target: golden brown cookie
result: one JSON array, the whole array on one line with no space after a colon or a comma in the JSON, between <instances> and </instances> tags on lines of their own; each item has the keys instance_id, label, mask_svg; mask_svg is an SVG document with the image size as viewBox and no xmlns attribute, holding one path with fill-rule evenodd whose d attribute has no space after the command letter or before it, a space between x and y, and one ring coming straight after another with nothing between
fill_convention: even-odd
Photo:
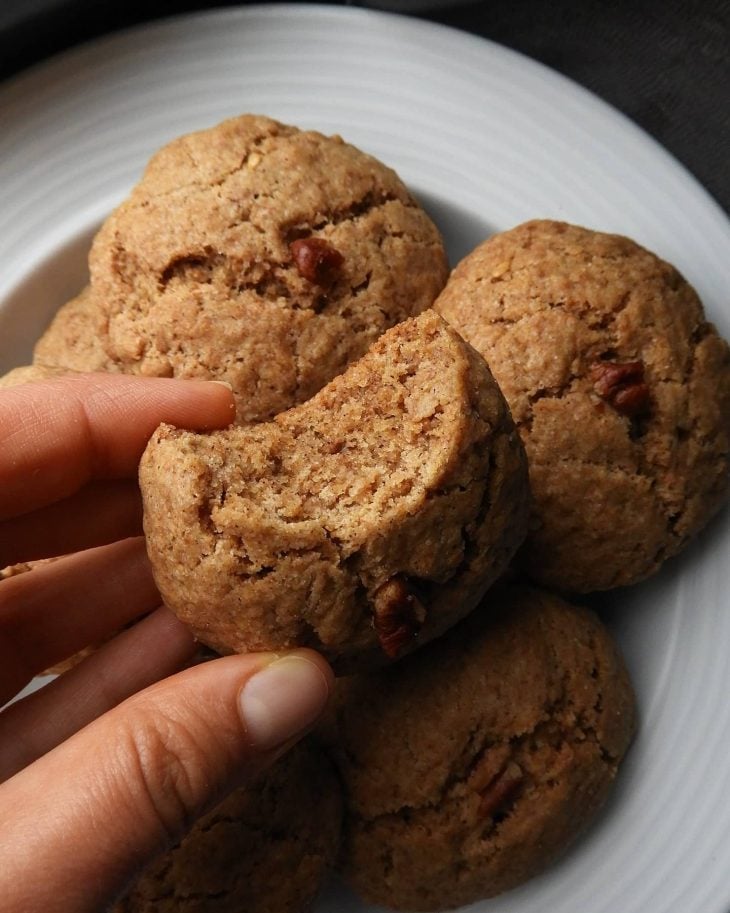
<instances>
[{"instance_id":1,"label":"golden brown cookie","mask_svg":"<svg viewBox=\"0 0 730 913\"><path fill-rule=\"evenodd\" d=\"M394 659L443 632L472 608L490 583L500 575L524 537L528 505L524 454L503 398L481 357L431 310L390 330L357 362L308 402L279 415L273 422L203 435L161 426L151 438L140 467L148 551L163 601L207 644L222 653L313 645L341 668Z\"/></svg>"},{"instance_id":2,"label":"golden brown cookie","mask_svg":"<svg viewBox=\"0 0 730 913\"><path fill-rule=\"evenodd\" d=\"M346 879L366 901L400 910L436 911L463 905L509 890L542 870L564 850L604 802L635 728L634 699L626 670L607 631L592 612L569 605L545 592L516 586L490 590L488 613L479 609L440 640L393 667L342 681L327 735L344 785L346 810L341 863Z\"/></svg>"},{"instance_id":3,"label":"golden brown cookie","mask_svg":"<svg viewBox=\"0 0 730 913\"><path fill-rule=\"evenodd\" d=\"M487 240L458 265L434 307L485 357L509 404L527 451L535 507L532 528L522 555L525 569L537 581L567 591L586 592L632 583L654 572L706 523L728 496L730 436L730 359L728 346L707 321L696 293L674 268L627 238L551 221L533 221Z\"/></svg>"},{"instance_id":4,"label":"golden brown cookie","mask_svg":"<svg viewBox=\"0 0 730 913\"><path fill-rule=\"evenodd\" d=\"M303 913L310 910L338 851L341 816L340 784L327 761L309 742L296 747L256 783L236 791L199 822L177 848L161 857L145 872L126 897L115 906L114 913L236 913Z\"/></svg>"},{"instance_id":5,"label":"golden brown cookie","mask_svg":"<svg viewBox=\"0 0 730 913\"><path fill-rule=\"evenodd\" d=\"M108 355L104 343L108 330L108 312L103 303L97 303L88 285L74 298L60 308L49 327L35 346L33 360L36 366L63 366L84 372L100 371L117 372L121 370Z\"/></svg>"},{"instance_id":6,"label":"golden brown cookie","mask_svg":"<svg viewBox=\"0 0 730 913\"><path fill-rule=\"evenodd\" d=\"M264 117L246 115L176 140L157 153L127 200L108 218L94 241L90 257L91 291L65 307L38 345L36 360L83 370L106 370L155 376L199 377L226 380L236 392L239 422L265 420L311 396L359 356L390 326L429 307L447 279L447 265L442 240L434 225L392 170L339 138L289 127Z\"/></svg>"}]
</instances>

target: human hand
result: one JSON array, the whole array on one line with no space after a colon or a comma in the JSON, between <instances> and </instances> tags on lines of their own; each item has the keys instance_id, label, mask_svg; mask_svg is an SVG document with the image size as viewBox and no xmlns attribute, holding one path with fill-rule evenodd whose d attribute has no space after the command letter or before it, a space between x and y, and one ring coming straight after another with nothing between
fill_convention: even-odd
<instances>
[{"instance_id":1,"label":"human hand","mask_svg":"<svg viewBox=\"0 0 730 913\"><path fill-rule=\"evenodd\" d=\"M141 538L141 503L136 481L137 463L151 433L161 421L196 430L225 427L233 418L233 398L225 386L214 383L85 374L0 391L0 566L57 555L67 556L0 582L0 706L13 697L39 672L141 618L69 672L0 712L0 894L4 913L96 913L117 896L146 861L178 840L195 819L232 789L267 766L311 726L324 708L331 688L331 671L315 652L300 650L281 658L270 653L226 657L173 674L192 659L196 647L188 630L160 603Z\"/></svg>"}]
</instances>

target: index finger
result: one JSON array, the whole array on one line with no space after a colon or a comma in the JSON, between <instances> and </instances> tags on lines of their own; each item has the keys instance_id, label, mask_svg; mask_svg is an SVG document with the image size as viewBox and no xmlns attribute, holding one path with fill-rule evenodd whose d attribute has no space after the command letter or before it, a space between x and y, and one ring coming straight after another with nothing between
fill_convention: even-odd
<instances>
[{"instance_id":1,"label":"index finger","mask_svg":"<svg viewBox=\"0 0 730 913\"><path fill-rule=\"evenodd\" d=\"M205 431L226 427L234 419L235 409L233 395L226 385L204 381L133 377L124 375L85 374L32 383L0 391L0 520L17 515L71 495L90 479L135 477L140 457L152 432L162 421L192 430Z\"/></svg>"}]
</instances>

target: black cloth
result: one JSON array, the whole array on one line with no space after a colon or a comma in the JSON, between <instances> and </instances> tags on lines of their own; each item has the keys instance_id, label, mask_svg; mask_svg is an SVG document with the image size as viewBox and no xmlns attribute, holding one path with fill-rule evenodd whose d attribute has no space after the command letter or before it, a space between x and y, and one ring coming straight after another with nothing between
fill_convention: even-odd
<instances>
[{"instance_id":1,"label":"black cloth","mask_svg":"<svg viewBox=\"0 0 730 913\"><path fill-rule=\"evenodd\" d=\"M472 32L518 50L571 77L628 115L658 140L697 177L728 213L730 208L730 0L483 0L458 4L424 0L415 15ZM195 10L233 5L222 0L53 0L0 0L0 78L6 77L54 53L100 35L147 20ZM388 8L388 0L372 0L364 5Z\"/></svg>"}]
</instances>

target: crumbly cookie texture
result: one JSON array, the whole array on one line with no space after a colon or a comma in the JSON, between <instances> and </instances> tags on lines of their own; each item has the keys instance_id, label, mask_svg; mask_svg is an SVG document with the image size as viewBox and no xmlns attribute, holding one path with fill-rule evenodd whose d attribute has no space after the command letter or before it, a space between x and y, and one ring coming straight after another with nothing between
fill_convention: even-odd
<instances>
[{"instance_id":1,"label":"crumbly cookie texture","mask_svg":"<svg viewBox=\"0 0 730 913\"><path fill-rule=\"evenodd\" d=\"M161 857L145 872L126 897L115 906L112 913L240 913L303 913L310 909L337 854L342 813L340 788L333 770L324 757L308 742L293 749L256 783L236 791L200 821L176 848Z\"/></svg>"},{"instance_id":2,"label":"crumbly cookie texture","mask_svg":"<svg viewBox=\"0 0 730 913\"><path fill-rule=\"evenodd\" d=\"M727 344L707 321L697 294L674 268L627 238L551 221L532 221L487 240L458 265L434 307L485 357L511 408L527 452L535 506L531 530L521 556L525 570L537 581L565 591L586 592L633 583L653 573L703 526L727 498L730 439L730 356Z\"/></svg>"},{"instance_id":3,"label":"crumbly cookie texture","mask_svg":"<svg viewBox=\"0 0 730 913\"><path fill-rule=\"evenodd\" d=\"M79 372L101 371L118 374L124 368L109 357L105 343L108 332L108 310L104 303L97 302L90 287L86 286L79 294L61 307L48 328L35 345L33 357L34 366L50 370L57 366L63 366Z\"/></svg>"},{"instance_id":4,"label":"crumbly cookie texture","mask_svg":"<svg viewBox=\"0 0 730 913\"><path fill-rule=\"evenodd\" d=\"M91 290L64 308L37 346L36 361L83 370L106 370L154 376L203 377L228 381L236 393L239 422L264 420L308 398L357 358L389 327L428 308L447 280L448 266L439 232L392 169L335 136L300 130L260 116L246 115L177 139L155 154L129 198L108 218L95 239L90 257Z\"/></svg>"},{"instance_id":5,"label":"crumbly cookie texture","mask_svg":"<svg viewBox=\"0 0 730 913\"><path fill-rule=\"evenodd\" d=\"M473 607L487 587L502 573L525 535L528 501L524 453L505 402L483 359L431 310L388 331L364 357L305 404L281 414L272 422L203 435L161 426L154 434L141 461L140 473L148 551L163 600L207 645L222 653L313 645L341 669L393 660L443 632Z\"/></svg>"},{"instance_id":6,"label":"crumbly cookie texture","mask_svg":"<svg viewBox=\"0 0 730 913\"><path fill-rule=\"evenodd\" d=\"M369 902L401 910L435 911L464 905L508 890L541 871L564 850L604 802L633 734L635 722L634 698L626 670L607 631L592 612L569 605L549 593L517 586L490 590L490 612L479 609L442 639L386 670L340 680L335 707L323 733L335 758L345 790L345 824L340 863L348 882Z\"/></svg>"}]
</instances>

